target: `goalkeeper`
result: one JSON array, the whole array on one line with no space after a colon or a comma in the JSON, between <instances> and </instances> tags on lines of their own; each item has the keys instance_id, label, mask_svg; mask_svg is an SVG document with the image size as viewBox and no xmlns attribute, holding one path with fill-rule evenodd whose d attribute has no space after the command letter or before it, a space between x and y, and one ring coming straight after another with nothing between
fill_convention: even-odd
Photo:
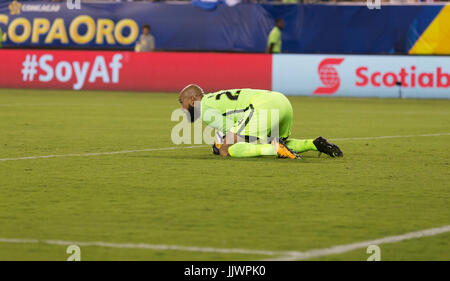
<instances>
[{"instance_id":1,"label":"goalkeeper","mask_svg":"<svg viewBox=\"0 0 450 281\"><path fill-rule=\"evenodd\" d=\"M313 139L288 139L291 133L293 114L292 106L287 98L281 93L263 90L241 89L225 90L213 93L205 94L199 86L192 84L184 88L179 95L180 108L187 112L192 123L199 117L208 125L223 133L224 137L222 144L213 144L213 151L222 156L241 157L252 157L268 155L294 159L300 158L299 153L307 151L318 151L333 157L342 157L343 153L337 146L320 137Z\"/></svg>"}]
</instances>

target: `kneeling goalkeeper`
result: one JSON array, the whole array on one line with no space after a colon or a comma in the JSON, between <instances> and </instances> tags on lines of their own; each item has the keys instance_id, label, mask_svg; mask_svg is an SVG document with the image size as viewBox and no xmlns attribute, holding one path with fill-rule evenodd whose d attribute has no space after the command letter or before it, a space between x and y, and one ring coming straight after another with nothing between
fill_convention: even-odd
<instances>
[{"instance_id":1,"label":"kneeling goalkeeper","mask_svg":"<svg viewBox=\"0 0 450 281\"><path fill-rule=\"evenodd\" d=\"M245 89L239 89L225 90L213 93L205 94L199 86L192 84L184 88L179 95L179 101L182 109L188 112L192 123L201 115L203 122L221 132L225 135L222 145L214 144L212 148L216 148L221 156L242 157L252 157L268 155L294 159L300 158L299 153L310 151L318 151L333 157L342 157L343 153L337 146L320 137L313 139L288 139L291 133L293 114L292 106L287 98L281 93L263 90Z\"/></svg>"}]
</instances>

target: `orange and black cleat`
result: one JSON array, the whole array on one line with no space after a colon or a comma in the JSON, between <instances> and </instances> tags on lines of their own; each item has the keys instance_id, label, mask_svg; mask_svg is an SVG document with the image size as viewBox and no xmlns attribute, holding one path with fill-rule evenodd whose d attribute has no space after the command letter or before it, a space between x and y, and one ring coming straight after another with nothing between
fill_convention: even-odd
<instances>
[{"instance_id":1,"label":"orange and black cleat","mask_svg":"<svg viewBox=\"0 0 450 281\"><path fill-rule=\"evenodd\" d=\"M299 159L301 158L301 156L291 149L287 147L282 139L276 141L274 139L273 144L277 145L276 146L277 154L278 158L282 158Z\"/></svg>"},{"instance_id":2,"label":"orange and black cleat","mask_svg":"<svg viewBox=\"0 0 450 281\"><path fill-rule=\"evenodd\" d=\"M214 144L212 146L212 153L216 155L220 155L220 150L221 144L219 143L214 142Z\"/></svg>"}]
</instances>

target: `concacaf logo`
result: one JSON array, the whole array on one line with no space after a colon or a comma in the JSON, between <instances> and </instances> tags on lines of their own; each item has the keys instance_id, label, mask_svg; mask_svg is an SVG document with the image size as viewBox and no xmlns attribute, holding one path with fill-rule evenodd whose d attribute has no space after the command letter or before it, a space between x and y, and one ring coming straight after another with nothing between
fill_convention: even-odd
<instances>
[{"instance_id":1,"label":"concacaf logo","mask_svg":"<svg viewBox=\"0 0 450 281\"><path fill-rule=\"evenodd\" d=\"M22 4L15 0L13 0L9 5L8 7L10 11L10 14L13 15L20 15Z\"/></svg>"}]
</instances>

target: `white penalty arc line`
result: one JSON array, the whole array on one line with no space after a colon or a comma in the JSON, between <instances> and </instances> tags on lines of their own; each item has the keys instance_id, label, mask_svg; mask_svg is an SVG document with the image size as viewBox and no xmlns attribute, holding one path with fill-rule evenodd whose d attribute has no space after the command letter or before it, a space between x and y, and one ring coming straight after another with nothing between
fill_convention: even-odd
<instances>
[{"instance_id":1,"label":"white penalty arc line","mask_svg":"<svg viewBox=\"0 0 450 281\"><path fill-rule=\"evenodd\" d=\"M128 150L108 152L87 153L69 154L54 155L36 156L21 157L13 158L0 158L0 161L10 161L21 160L42 159L49 158L72 157L86 157L93 156L112 155L121 154L136 153L143 152L162 151L197 148L206 147L208 146L204 145L198 145L196 146L179 146L175 147L157 148L153 148L134 150Z\"/></svg>"},{"instance_id":2,"label":"white penalty arc line","mask_svg":"<svg viewBox=\"0 0 450 281\"><path fill-rule=\"evenodd\" d=\"M334 138L330 140L336 141L340 141L359 140L367 140L382 139L401 138L423 137L443 136L449 136L450 134L450 133L437 133L433 134L429 134L411 135L406 135L388 136L384 136L364 137L344 138Z\"/></svg>"},{"instance_id":3,"label":"white penalty arc line","mask_svg":"<svg viewBox=\"0 0 450 281\"><path fill-rule=\"evenodd\" d=\"M303 252L300 252L289 255L281 256L277 258L269 260L279 261L300 260L305 260L327 256L346 253L347 252L359 249L366 248L371 245L377 245L401 242L402 241L418 238L434 236L440 234L450 232L450 225L446 225L441 227L412 232L400 235L386 237L373 240L366 241L336 246L320 249L315 249Z\"/></svg>"},{"instance_id":4,"label":"white penalty arc line","mask_svg":"<svg viewBox=\"0 0 450 281\"><path fill-rule=\"evenodd\" d=\"M76 245L80 247L87 247L91 246L98 247L132 249L138 249L162 251L185 251L190 252L213 253L232 254L255 255L278 256L269 260L303 260L336 254L340 254L354 250L367 247L371 245L377 245L389 243L393 243L418 238L433 236L444 233L450 232L450 225L440 227L413 232L395 236L390 236L378 239L367 241L343 245L320 249L316 249L302 252L296 251L281 251L259 250L228 248L219 248L186 246L172 245L150 244L141 243L137 244L129 243L90 242L69 241L57 240L24 239L16 238L0 238L0 243L33 244L38 244L59 245L63 246Z\"/></svg>"},{"instance_id":5,"label":"white penalty arc line","mask_svg":"<svg viewBox=\"0 0 450 281\"><path fill-rule=\"evenodd\" d=\"M209 147L209 145L196 145L194 146L182 146L159 148L152 148L133 150L127 150L108 152L84 153L63 154L59 155L30 156L25 157L9 158L0 158L0 161L9 161L24 160L43 159L50 158L73 157L86 157L95 156L110 155L123 154L145 152L160 151L164 151L184 149L200 148ZM380 136L366 137L344 138L334 138L329 140L338 141L366 140L386 139L399 138L425 137L440 136L449 136L450 133L437 133L433 134L406 135L390 136Z\"/></svg>"}]
</instances>

